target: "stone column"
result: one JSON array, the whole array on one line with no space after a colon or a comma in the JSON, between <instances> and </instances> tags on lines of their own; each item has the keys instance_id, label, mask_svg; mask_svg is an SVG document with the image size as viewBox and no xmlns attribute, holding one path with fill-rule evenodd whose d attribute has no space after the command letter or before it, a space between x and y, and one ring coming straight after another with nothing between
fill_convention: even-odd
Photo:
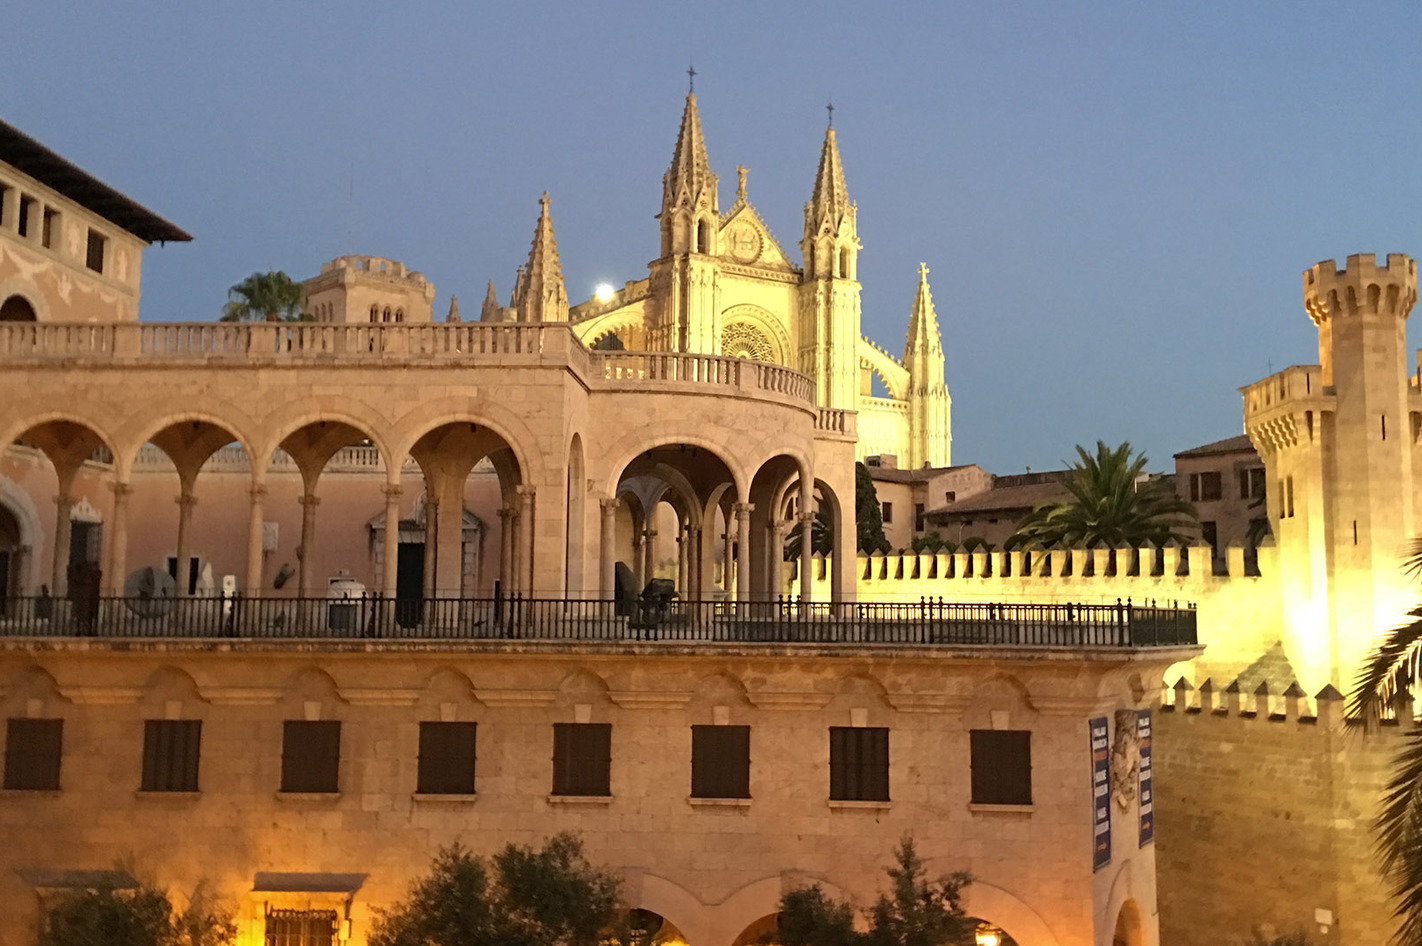
<instances>
[{"instance_id":1,"label":"stone column","mask_svg":"<svg viewBox=\"0 0 1422 946\"><path fill-rule=\"evenodd\" d=\"M632 540L631 570L633 575L634 594L639 594L645 584L644 567L646 561L643 548L645 540L645 534L643 530L637 528L634 521Z\"/></svg>"},{"instance_id":2,"label":"stone column","mask_svg":"<svg viewBox=\"0 0 1422 946\"><path fill-rule=\"evenodd\" d=\"M70 554L71 528L71 512L75 501L73 495L63 490L55 497L56 509L56 521L52 569L50 585L51 593L55 598L63 598L67 591L67 567Z\"/></svg>"},{"instance_id":3,"label":"stone column","mask_svg":"<svg viewBox=\"0 0 1422 946\"><path fill-rule=\"evenodd\" d=\"M737 538L738 548L735 585L737 602L746 603L750 601L751 582L750 555L750 536L751 514L755 506L750 503L735 503L734 512L737 523Z\"/></svg>"},{"instance_id":4,"label":"stone column","mask_svg":"<svg viewBox=\"0 0 1422 946\"><path fill-rule=\"evenodd\" d=\"M617 498L603 498L601 502L600 565L600 592L603 599L612 600L615 596L615 546L616 512L620 503Z\"/></svg>"},{"instance_id":5,"label":"stone column","mask_svg":"<svg viewBox=\"0 0 1422 946\"><path fill-rule=\"evenodd\" d=\"M435 593L435 582L438 553L439 521L439 502L433 491L433 484L426 480L424 511L424 554L422 580L422 597L426 599L433 598Z\"/></svg>"},{"instance_id":6,"label":"stone column","mask_svg":"<svg viewBox=\"0 0 1422 946\"><path fill-rule=\"evenodd\" d=\"M726 517L725 522L725 528L723 536L723 548L722 591L729 595L733 589L732 572L733 574L732 551L733 542L732 537L733 528L732 517Z\"/></svg>"},{"instance_id":7,"label":"stone column","mask_svg":"<svg viewBox=\"0 0 1422 946\"><path fill-rule=\"evenodd\" d=\"M109 538L110 544L106 595L122 596L126 572L128 502L134 488L127 482L113 481L108 485L113 494L112 515Z\"/></svg>"},{"instance_id":8,"label":"stone column","mask_svg":"<svg viewBox=\"0 0 1422 946\"><path fill-rule=\"evenodd\" d=\"M381 593L387 602L393 602L397 593L398 569L400 499L403 491L399 484L387 484L382 489L385 499L385 530L383 540L383 564Z\"/></svg>"},{"instance_id":9,"label":"stone column","mask_svg":"<svg viewBox=\"0 0 1422 946\"><path fill-rule=\"evenodd\" d=\"M800 581L799 594L802 602L808 603L811 599L813 580L813 530L813 526L816 516L811 512L801 512L798 518L801 540L800 544L799 575Z\"/></svg>"},{"instance_id":10,"label":"stone column","mask_svg":"<svg viewBox=\"0 0 1422 946\"><path fill-rule=\"evenodd\" d=\"M655 566L656 562L655 549L655 539L658 533L655 529L649 528L645 530L642 550L644 559L642 568L643 578L642 583L643 587L655 578Z\"/></svg>"},{"instance_id":11,"label":"stone column","mask_svg":"<svg viewBox=\"0 0 1422 946\"><path fill-rule=\"evenodd\" d=\"M534 511L535 487L521 484L517 489L520 498L518 566L520 581L520 591L529 596L534 595Z\"/></svg>"},{"instance_id":12,"label":"stone column","mask_svg":"<svg viewBox=\"0 0 1422 946\"><path fill-rule=\"evenodd\" d=\"M264 559L264 500L268 489L262 484L256 484L249 488L249 516L247 540L246 573L246 594L248 598L261 597Z\"/></svg>"},{"instance_id":13,"label":"stone column","mask_svg":"<svg viewBox=\"0 0 1422 946\"><path fill-rule=\"evenodd\" d=\"M501 524L499 558L499 576L502 592L507 593L513 589L513 552L514 548L513 533L517 512L512 507L504 506L497 511Z\"/></svg>"},{"instance_id":14,"label":"stone column","mask_svg":"<svg viewBox=\"0 0 1422 946\"><path fill-rule=\"evenodd\" d=\"M689 598L690 558L690 526L684 523L679 523L676 540L678 548L678 565L676 589L683 600Z\"/></svg>"},{"instance_id":15,"label":"stone column","mask_svg":"<svg viewBox=\"0 0 1422 946\"><path fill-rule=\"evenodd\" d=\"M197 503L197 499L189 487L181 490L175 501L179 507L179 515L176 546L176 597L186 597L189 593L190 529L193 509Z\"/></svg>"},{"instance_id":16,"label":"stone column","mask_svg":"<svg viewBox=\"0 0 1422 946\"><path fill-rule=\"evenodd\" d=\"M308 598L312 596L315 576L314 558L316 530L316 509L320 502L320 498L310 493L305 493L298 499L303 508L301 541L299 559L298 592L301 597Z\"/></svg>"}]
</instances>

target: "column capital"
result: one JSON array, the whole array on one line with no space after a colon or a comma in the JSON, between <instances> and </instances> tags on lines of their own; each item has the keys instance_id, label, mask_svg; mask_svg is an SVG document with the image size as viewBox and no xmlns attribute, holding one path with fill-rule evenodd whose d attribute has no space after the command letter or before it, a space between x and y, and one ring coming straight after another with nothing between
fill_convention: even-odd
<instances>
[{"instance_id":1,"label":"column capital","mask_svg":"<svg viewBox=\"0 0 1422 946\"><path fill-rule=\"evenodd\" d=\"M403 493L403 486L399 484L387 484L382 486L381 490L386 499L387 503L397 502Z\"/></svg>"},{"instance_id":2,"label":"column capital","mask_svg":"<svg viewBox=\"0 0 1422 946\"><path fill-rule=\"evenodd\" d=\"M621 504L621 500L616 497L608 497L600 499L600 503L602 511L605 516L614 514Z\"/></svg>"},{"instance_id":3,"label":"column capital","mask_svg":"<svg viewBox=\"0 0 1422 946\"><path fill-rule=\"evenodd\" d=\"M756 506L752 503L738 503L733 504L733 512L737 518L748 518Z\"/></svg>"},{"instance_id":4,"label":"column capital","mask_svg":"<svg viewBox=\"0 0 1422 946\"><path fill-rule=\"evenodd\" d=\"M535 495L537 489L533 485L525 484L520 484L515 487L515 492L526 500L531 500Z\"/></svg>"},{"instance_id":5,"label":"column capital","mask_svg":"<svg viewBox=\"0 0 1422 946\"><path fill-rule=\"evenodd\" d=\"M248 490L249 497L253 503L261 503L268 494L268 489L264 483L251 485Z\"/></svg>"},{"instance_id":6,"label":"column capital","mask_svg":"<svg viewBox=\"0 0 1422 946\"><path fill-rule=\"evenodd\" d=\"M500 519L505 521L517 517L518 514L516 509L508 506L504 506L497 509L497 514Z\"/></svg>"},{"instance_id":7,"label":"column capital","mask_svg":"<svg viewBox=\"0 0 1422 946\"><path fill-rule=\"evenodd\" d=\"M315 507L320 505L321 498L313 494L303 494L298 500L299 504L305 507Z\"/></svg>"},{"instance_id":8,"label":"column capital","mask_svg":"<svg viewBox=\"0 0 1422 946\"><path fill-rule=\"evenodd\" d=\"M190 509L197 505L198 499L192 492L185 491L180 493L174 500L176 504L183 508Z\"/></svg>"},{"instance_id":9,"label":"column capital","mask_svg":"<svg viewBox=\"0 0 1422 946\"><path fill-rule=\"evenodd\" d=\"M67 509L76 504L76 500L72 494L66 493L59 493L53 497L53 502L62 509Z\"/></svg>"},{"instance_id":10,"label":"column capital","mask_svg":"<svg viewBox=\"0 0 1422 946\"><path fill-rule=\"evenodd\" d=\"M808 525L812 525L815 521L817 517L817 513L805 513L801 512L795 517L795 521L801 526Z\"/></svg>"},{"instance_id":11,"label":"column capital","mask_svg":"<svg viewBox=\"0 0 1422 946\"><path fill-rule=\"evenodd\" d=\"M134 488L130 483L121 481L110 481L107 485L109 490L113 493L116 502L121 502L125 501L132 495Z\"/></svg>"}]
</instances>

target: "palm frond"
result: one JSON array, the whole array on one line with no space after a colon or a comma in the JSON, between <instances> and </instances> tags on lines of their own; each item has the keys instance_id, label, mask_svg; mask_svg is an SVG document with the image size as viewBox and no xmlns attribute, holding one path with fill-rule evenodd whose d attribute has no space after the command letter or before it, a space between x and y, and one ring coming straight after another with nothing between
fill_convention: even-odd
<instances>
[{"instance_id":1,"label":"palm frond","mask_svg":"<svg viewBox=\"0 0 1422 946\"><path fill-rule=\"evenodd\" d=\"M1422 606L1408 612L1413 620L1394 629L1379 643L1361 670L1349 699L1349 713L1372 724L1380 718L1383 708L1418 682L1422 671Z\"/></svg>"},{"instance_id":2,"label":"palm frond","mask_svg":"<svg viewBox=\"0 0 1422 946\"><path fill-rule=\"evenodd\" d=\"M1422 943L1422 730L1414 729L1406 734L1406 742L1394 758L1392 776L1385 790L1382 806L1374 825L1377 834L1382 873L1388 878L1391 893L1396 902L1395 914L1401 921L1395 943Z\"/></svg>"}]
</instances>

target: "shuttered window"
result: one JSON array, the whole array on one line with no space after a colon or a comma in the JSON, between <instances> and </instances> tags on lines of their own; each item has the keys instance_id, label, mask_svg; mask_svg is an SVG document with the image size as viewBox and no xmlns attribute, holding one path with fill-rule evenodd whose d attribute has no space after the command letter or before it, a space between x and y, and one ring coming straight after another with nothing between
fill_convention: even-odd
<instances>
[{"instance_id":1,"label":"shuttered window","mask_svg":"<svg viewBox=\"0 0 1422 946\"><path fill-rule=\"evenodd\" d=\"M970 732L971 748L971 799L973 803L989 804L1032 805L1031 778L1031 731L1003 730L974 730Z\"/></svg>"},{"instance_id":2,"label":"shuttered window","mask_svg":"<svg viewBox=\"0 0 1422 946\"><path fill-rule=\"evenodd\" d=\"M198 778L200 750L201 720L145 720L141 790L147 792L195 792L199 790Z\"/></svg>"},{"instance_id":3,"label":"shuttered window","mask_svg":"<svg viewBox=\"0 0 1422 946\"><path fill-rule=\"evenodd\" d=\"M554 725L553 795L604 796L610 795L610 724L584 723L559 723Z\"/></svg>"},{"instance_id":4,"label":"shuttered window","mask_svg":"<svg viewBox=\"0 0 1422 946\"><path fill-rule=\"evenodd\" d=\"M693 725L692 730L692 759L691 796L697 798L749 798L749 752L750 726L735 726Z\"/></svg>"},{"instance_id":5,"label":"shuttered window","mask_svg":"<svg viewBox=\"0 0 1422 946\"><path fill-rule=\"evenodd\" d=\"M265 920L265 946L334 946L336 941L337 913L333 910L268 909Z\"/></svg>"},{"instance_id":6,"label":"shuttered window","mask_svg":"<svg viewBox=\"0 0 1422 946\"><path fill-rule=\"evenodd\" d=\"M295 793L338 793L340 726L339 721L284 721L281 791Z\"/></svg>"},{"instance_id":7,"label":"shuttered window","mask_svg":"<svg viewBox=\"0 0 1422 946\"><path fill-rule=\"evenodd\" d=\"M60 766L62 754L62 737L63 719L50 719L11 718L7 721L3 788L13 790L58 790L60 786Z\"/></svg>"},{"instance_id":8,"label":"shuttered window","mask_svg":"<svg viewBox=\"0 0 1422 946\"><path fill-rule=\"evenodd\" d=\"M418 765L417 792L423 794L475 794L476 722L421 722L420 727Z\"/></svg>"},{"instance_id":9,"label":"shuttered window","mask_svg":"<svg viewBox=\"0 0 1422 946\"><path fill-rule=\"evenodd\" d=\"M889 801L889 730L881 727L830 727L830 799L835 800L868 801Z\"/></svg>"}]
</instances>

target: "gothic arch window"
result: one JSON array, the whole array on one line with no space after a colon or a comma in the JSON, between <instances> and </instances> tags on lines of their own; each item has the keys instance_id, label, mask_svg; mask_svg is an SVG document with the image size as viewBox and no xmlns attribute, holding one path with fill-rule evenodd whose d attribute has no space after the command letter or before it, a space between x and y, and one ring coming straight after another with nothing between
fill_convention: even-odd
<instances>
[{"instance_id":1,"label":"gothic arch window","mask_svg":"<svg viewBox=\"0 0 1422 946\"><path fill-rule=\"evenodd\" d=\"M813 275L814 269L814 260L815 256L813 243L806 245L805 254L805 271L807 275Z\"/></svg>"},{"instance_id":2,"label":"gothic arch window","mask_svg":"<svg viewBox=\"0 0 1422 946\"><path fill-rule=\"evenodd\" d=\"M850 268L850 250L846 247L840 249L839 258L839 276L843 278L853 278Z\"/></svg>"},{"instance_id":3,"label":"gothic arch window","mask_svg":"<svg viewBox=\"0 0 1422 946\"><path fill-rule=\"evenodd\" d=\"M38 320L34 308L25 297L17 294L9 297L0 305L0 322L33 322Z\"/></svg>"},{"instance_id":4,"label":"gothic arch window","mask_svg":"<svg viewBox=\"0 0 1422 946\"><path fill-rule=\"evenodd\" d=\"M383 311L383 316L382 321L386 323L390 322L392 318L392 313L390 307L387 306Z\"/></svg>"},{"instance_id":5,"label":"gothic arch window","mask_svg":"<svg viewBox=\"0 0 1422 946\"><path fill-rule=\"evenodd\" d=\"M379 310L378 306L373 304L370 308L370 314L369 318L371 323L376 323L379 319Z\"/></svg>"},{"instance_id":6,"label":"gothic arch window","mask_svg":"<svg viewBox=\"0 0 1422 946\"><path fill-rule=\"evenodd\" d=\"M710 221L702 219L698 226L697 252L707 254L711 253L712 235Z\"/></svg>"},{"instance_id":7,"label":"gothic arch window","mask_svg":"<svg viewBox=\"0 0 1422 946\"><path fill-rule=\"evenodd\" d=\"M397 308L395 312L395 322L402 323L404 319L404 312L403 308Z\"/></svg>"}]
</instances>

